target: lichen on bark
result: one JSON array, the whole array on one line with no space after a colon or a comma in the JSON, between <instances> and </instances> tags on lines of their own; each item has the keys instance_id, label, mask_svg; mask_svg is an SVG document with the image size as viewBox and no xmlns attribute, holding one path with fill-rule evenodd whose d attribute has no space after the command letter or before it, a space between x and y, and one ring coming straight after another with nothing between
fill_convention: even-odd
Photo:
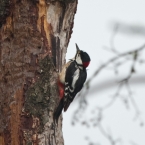
<instances>
[{"instance_id":1,"label":"lichen on bark","mask_svg":"<svg viewBox=\"0 0 145 145\"><path fill-rule=\"evenodd\" d=\"M48 57L50 56L46 56L44 59L39 62L40 69L39 70L39 79L27 90L25 90L25 103L24 108L23 108L25 112L28 112L28 114L39 118L40 120L39 131L42 132L43 126L49 121L49 113L50 111L53 112L56 103L55 103L57 99L58 93L56 81L57 79L57 73L54 66L51 58ZM47 115L48 117L46 117L46 113Z\"/></svg>"}]
</instances>

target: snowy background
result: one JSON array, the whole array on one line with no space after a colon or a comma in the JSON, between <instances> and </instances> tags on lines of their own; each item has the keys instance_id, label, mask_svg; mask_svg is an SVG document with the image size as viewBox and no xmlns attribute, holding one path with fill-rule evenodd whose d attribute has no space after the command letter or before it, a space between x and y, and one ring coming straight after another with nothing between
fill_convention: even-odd
<instances>
[{"instance_id":1,"label":"snowy background","mask_svg":"<svg viewBox=\"0 0 145 145\"><path fill-rule=\"evenodd\" d=\"M76 42L78 44L79 48L89 53L91 59L91 63L88 69L88 78L90 78L95 70L102 64L106 62L111 58L115 56L113 53L106 50L105 47L110 47L110 42L113 34L112 27L114 23L117 23L129 26L133 26L141 27L143 32L145 25L145 0L79 0L78 5L77 12L75 16L74 26L72 35L67 52L66 60L74 57L76 51L75 44ZM128 101L127 107L120 98L114 104L103 112L103 116L102 125L106 132L112 136L114 140L118 139L119 140L116 145L145 145L145 128L143 124L145 120L145 74L145 65L136 65L136 72L133 76L131 82L131 90L133 94L133 97L136 103L137 109ZM127 62L117 71L119 72L117 76L115 75L114 71L109 68L99 74L94 80L91 84L92 92L90 88L90 90L87 99L89 106L83 115L82 118L87 120L93 116L97 115L98 112L92 113L96 106L102 106L107 103L112 95L116 92L117 82L124 78L129 74L129 69L132 62ZM101 133L99 129L93 126L87 127L79 123L72 125L72 121L73 115L79 104L78 99L75 99L66 113L63 113L63 130L65 145L87 145L91 142L96 144L94 145L111 145L110 141ZM125 52L137 48L141 46L145 43L145 33L140 34L134 33L132 34L128 33L117 32L114 39L114 45L116 49L120 52ZM125 87L121 91L122 96L126 98L128 97L128 93ZM136 110L139 110L140 113L138 117L134 115L136 115ZM145 58L145 54L140 54L140 57Z\"/></svg>"}]
</instances>

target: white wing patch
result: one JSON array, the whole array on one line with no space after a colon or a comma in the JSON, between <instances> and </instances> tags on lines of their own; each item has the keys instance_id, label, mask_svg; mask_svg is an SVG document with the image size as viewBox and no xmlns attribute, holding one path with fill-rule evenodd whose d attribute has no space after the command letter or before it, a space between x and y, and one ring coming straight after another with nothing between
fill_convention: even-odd
<instances>
[{"instance_id":1,"label":"white wing patch","mask_svg":"<svg viewBox=\"0 0 145 145\"><path fill-rule=\"evenodd\" d=\"M79 69L76 69L76 71L74 72L74 75L72 76L73 77L72 84L71 84L71 88L68 86L65 88L65 91L69 90L71 93L74 92L75 85L79 77L79 72L80 70ZM67 95L67 93L65 93L65 97ZM65 83L68 84L68 83ZM72 89L71 89L72 88Z\"/></svg>"},{"instance_id":2,"label":"white wing patch","mask_svg":"<svg viewBox=\"0 0 145 145\"><path fill-rule=\"evenodd\" d=\"M79 71L81 70L77 69L74 73L73 78L72 85L71 85L74 91L75 84L79 77Z\"/></svg>"}]
</instances>

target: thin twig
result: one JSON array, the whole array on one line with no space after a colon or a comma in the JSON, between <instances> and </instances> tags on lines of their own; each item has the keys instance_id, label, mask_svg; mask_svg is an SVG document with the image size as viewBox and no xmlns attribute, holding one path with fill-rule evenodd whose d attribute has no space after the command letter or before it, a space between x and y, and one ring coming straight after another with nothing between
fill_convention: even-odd
<instances>
[{"instance_id":1,"label":"thin twig","mask_svg":"<svg viewBox=\"0 0 145 145\"><path fill-rule=\"evenodd\" d=\"M94 73L90 79L88 79L88 82L87 80L86 85L88 85L92 80L93 78L94 80L94 76L95 77L107 66L111 63L115 61L120 58L125 56L135 54L133 53L138 52L144 49L145 48L145 44L144 43L141 47L137 48L134 50L129 51L121 54L119 54L113 58L109 60L105 63L100 66Z\"/></svg>"}]
</instances>

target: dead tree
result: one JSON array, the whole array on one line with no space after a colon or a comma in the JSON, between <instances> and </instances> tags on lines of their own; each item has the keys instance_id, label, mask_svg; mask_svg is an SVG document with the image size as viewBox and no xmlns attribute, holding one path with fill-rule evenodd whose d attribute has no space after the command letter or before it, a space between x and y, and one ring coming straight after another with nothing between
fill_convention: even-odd
<instances>
[{"instance_id":1,"label":"dead tree","mask_svg":"<svg viewBox=\"0 0 145 145\"><path fill-rule=\"evenodd\" d=\"M55 125L53 121L53 113L58 101L57 75L65 61L65 56L70 37L72 32L74 16L76 12L77 4L77 0L0 0L0 145L31 145L29 144L38 145L63 145L63 138L61 129L62 127L62 117L59 121L58 126Z\"/></svg>"}]
</instances>

